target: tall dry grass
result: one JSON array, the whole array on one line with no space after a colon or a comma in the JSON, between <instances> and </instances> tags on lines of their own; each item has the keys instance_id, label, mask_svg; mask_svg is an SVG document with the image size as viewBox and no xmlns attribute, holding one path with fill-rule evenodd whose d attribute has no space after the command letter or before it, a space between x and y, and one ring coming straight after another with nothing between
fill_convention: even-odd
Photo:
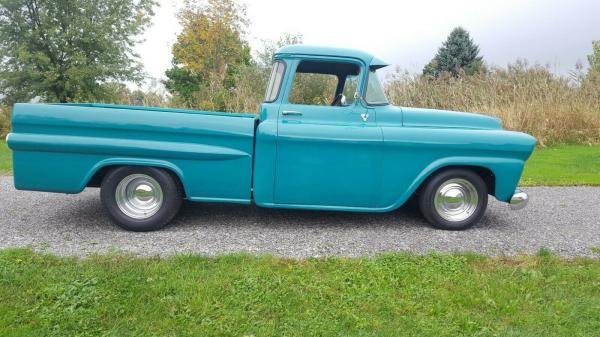
<instances>
[{"instance_id":1,"label":"tall dry grass","mask_svg":"<svg viewBox=\"0 0 600 337\"><path fill-rule=\"evenodd\" d=\"M526 62L518 62L503 69L491 69L487 73L460 77L442 76L436 79L398 72L391 77L387 84L386 90L391 101L396 105L445 109L482 113L501 118L505 128L529 133L535 136L541 146L563 143L600 144L600 82L592 76L582 79L578 82L554 75L546 68L539 66L528 66Z\"/></svg>"}]
</instances>

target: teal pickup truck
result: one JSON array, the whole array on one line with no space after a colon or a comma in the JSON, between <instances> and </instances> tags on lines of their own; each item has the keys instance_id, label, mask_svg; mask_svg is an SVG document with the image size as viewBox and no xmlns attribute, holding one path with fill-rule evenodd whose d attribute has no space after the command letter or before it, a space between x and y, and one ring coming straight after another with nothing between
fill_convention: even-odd
<instances>
[{"instance_id":1,"label":"teal pickup truck","mask_svg":"<svg viewBox=\"0 0 600 337\"><path fill-rule=\"evenodd\" d=\"M376 72L387 64L372 55L356 50L295 45L282 48L276 53L265 99L257 115L100 104L16 104L13 111L12 132L6 139L14 154L14 182L17 189L77 194L87 187L101 187L101 200L113 220L127 230L147 231L162 228L175 217L184 199L195 202L254 203L260 207L367 212L386 212L396 210L413 196L424 216L434 226L444 229L465 229L478 222L486 210L489 195L518 209L526 206L527 194L516 189L525 163L535 147L535 139L527 134L504 130L497 118L469 113L398 107L389 104Z\"/></svg>"}]
</instances>

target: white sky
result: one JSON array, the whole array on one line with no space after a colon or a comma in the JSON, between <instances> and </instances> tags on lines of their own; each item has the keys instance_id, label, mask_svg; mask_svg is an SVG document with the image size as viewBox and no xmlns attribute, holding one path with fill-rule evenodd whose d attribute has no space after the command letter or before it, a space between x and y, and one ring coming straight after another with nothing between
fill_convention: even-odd
<instances>
[{"instance_id":1,"label":"white sky","mask_svg":"<svg viewBox=\"0 0 600 337\"><path fill-rule=\"evenodd\" d=\"M568 1L552 0L399 0L395 1L373 0L364 1L348 0L241 0L246 6L250 22L248 38L253 49L258 48L264 39L278 39L284 32L304 34L304 43L309 44L355 48L367 51L394 65L412 72L420 72L422 68L435 54L438 48L453 28L460 25L467 29L481 49L481 53L489 64L503 66L520 58L525 58L533 63L548 64L556 73L567 74L578 60L587 65L586 55L591 53L591 40L600 40L600 0L572 0ZM183 0L159 0L160 5L153 20L153 24L144 35L145 41L136 48L150 77L164 78L164 71L171 66L171 47L180 28L176 16L177 10L182 6Z\"/></svg>"}]
</instances>

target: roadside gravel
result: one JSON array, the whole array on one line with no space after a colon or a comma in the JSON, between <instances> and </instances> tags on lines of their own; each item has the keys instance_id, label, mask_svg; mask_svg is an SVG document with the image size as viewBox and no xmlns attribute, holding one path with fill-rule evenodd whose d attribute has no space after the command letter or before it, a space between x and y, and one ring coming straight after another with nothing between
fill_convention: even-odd
<instances>
[{"instance_id":1,"label":"roadside gravel","mask_svg":"<svg viewBox=\"0 0 600 337\"><path fill-rule=\"evenodd\" d=\"M386 214L368 214L260 209L256 207L218 204L185 204L180 214L170 226L160 231L148 233L134 233L123 230L110 222L101 205L98 189L89 189L77 195L16 191L9 176L1 176L0 181L0 249L12 247L31 247L36 250L62 255L84 256L94 253L116 251L148 256L164 256L179 253L210 255L238 252L266 254L297 258L327 256L371 256L386 252L474 252L492 255L532 254L544 247L563 257L586 256L600 258L600 187L539 187L526 189L531 198L529 206L521 211L511 211L507 205L492 198L486 214L479 225L467 231L455 232L430 228L415 210L405 209Z\"/></svg>"}]
</instances>

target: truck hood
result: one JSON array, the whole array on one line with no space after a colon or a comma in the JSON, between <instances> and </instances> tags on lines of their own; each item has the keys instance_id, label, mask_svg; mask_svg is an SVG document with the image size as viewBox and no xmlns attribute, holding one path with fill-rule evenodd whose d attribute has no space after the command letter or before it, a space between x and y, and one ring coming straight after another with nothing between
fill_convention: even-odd
<instances>
[{"instance_id":1,"label":"truck hood","mask_svg":"<svg viewBox=\"0 0 600 337\"><path fill-rule=\"evenodd\" d=\"M478 114L452 111L430 109L412 108L408 108L402 107L403 119L403 125L413 127L425 127L448 128L483 129L502 129L501 120L497 118Z\"/></svg>"}]
</instances>

